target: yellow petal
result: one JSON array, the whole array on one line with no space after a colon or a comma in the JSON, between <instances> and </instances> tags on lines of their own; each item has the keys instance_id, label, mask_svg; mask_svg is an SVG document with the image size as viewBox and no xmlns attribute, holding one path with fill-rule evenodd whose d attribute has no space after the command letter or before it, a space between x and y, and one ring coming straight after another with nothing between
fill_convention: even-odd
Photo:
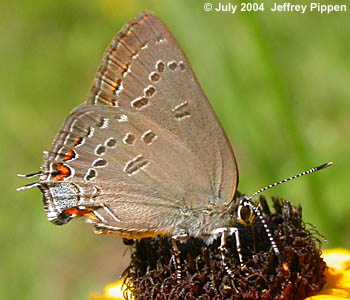
<instances>
[{"instance_id":1,"label":"yellow petal","mask_svg":"<svg viewBox=\"0 0 350 300\"><path fill-rule=\"evenodd\" d=\"M324 294L326 295L319 295L306 298L305 300L330 300L334 299L341 300L347 300L350 298L346 297L336 296L328 295Z\"/></svg>"},{"instance_id":2,"label":"yellow petal","mask_svg":"<svg viewBox=\"0 0 350 300\"><path fill-rule=\"evenodd\" d=\"M339 299L337 300L346 299L350 299L350 251L343 249L332 249L323 251L322 257L326 262L329 269L325 272L326 278L326 283L323 289L318 295L310 297L304 300L318 300Z\"/></svg>"},{"instance_id":3,"label":"yellow petal","mask_svg":"<svg viewBox=\"0 0 350 300\"><path fill-rule=\"evenodd\" d=\"M335 248L337 249L324 250L322 256L325 261L326 261L327 265L332 267L336 269L346 270L350 270L350 251L345 249L339 248Z\"/></svg>"},{"instance_id":4,"label":"yellow petal","mask_svg":"<svg viewBox=\"0 0 350 300\"><path fill-rule=\"evenodd\" d=\"M104 294L104 295L91 294L90 297L95 300L125 300L123 293L125 289L125 285L123 286L124 279L119 280L119 281L109 284L105 287ZM130 292L128 292L128 299L132 300L133 298Z\"/></svg>"}]
</instances>

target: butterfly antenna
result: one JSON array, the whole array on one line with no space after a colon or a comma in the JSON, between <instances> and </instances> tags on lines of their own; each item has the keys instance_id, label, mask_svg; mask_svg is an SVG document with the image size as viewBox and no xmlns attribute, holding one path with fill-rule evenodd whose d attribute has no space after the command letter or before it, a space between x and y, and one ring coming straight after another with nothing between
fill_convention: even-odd
<instances>
[{"instance_id":1,"label":"butterfly antenna","mask_svg":"<svg viewBox=\"0 0 350 300\"><path fill-rule=\"evenodd\" d=\"M309 174L322 170L329 167L333 165L333 162L329 162L316 167L315 167L303 172L291 177L285 179L274 183L267 186L259 190L250 196L245 199L250 200L257 195L269 189L278 185L292 180L303 176Z\"/></svg>"},{"instance_id":2,"label":"butterfly antenna","mask_svg":"<svg viewBox=\"0 0 350 300\"><path fill-rule=\"evenodd\" d=\"M333 162L329 162L313 168L296 175L277 182L268 186L265 187L259 190L250 196L245 198L243 202L243 206L247 206L251 208L261 222L264 228L271 245L274 252L278 257L280 261L282 261L282 257L280 252L274 239L272 234L265 221L258 207L253 204L250 200L254 197L262 192L267 190L278 185L311 173L322 170L333 165Z\"/></svg>"}]
</instances>

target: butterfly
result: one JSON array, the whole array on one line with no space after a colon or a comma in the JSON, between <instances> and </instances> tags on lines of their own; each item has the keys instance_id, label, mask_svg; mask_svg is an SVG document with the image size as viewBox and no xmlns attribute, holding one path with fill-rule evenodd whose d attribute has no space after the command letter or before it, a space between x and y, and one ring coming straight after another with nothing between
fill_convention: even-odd
<instances>
[{"instance_id":1,"label":"butterfly","mask_svg":"<svg viewBox=\"0 0 350 300\"><path fill-rule=\"evenodd\" d=\"M96 233L116 235L123 238L134 239L164 235L176 238L200 237L209 244L217 235L238 233L234 226L238 223L251 224L256 216L262 219L258 209L251 200L256 194L291 178L266 187L249 197L237 195L238 169L232 147L211 106L201 88L186 57L175 39L164 24L152 12L144 12L123 27L106 50L91 89L85 102L72 111L65 120L53 142L51 150L44 153L44 162L39 173L26 175L27 179L39 175L39 180L18 190L38 187L43 195L44 206L48 220L58 225L62 225L75 218L81 218L95 226ZM268 227L264 225L274 251L278 251ZM327 167L329 163L294 176L293 178Z\"/></svg>"}]
</instances>

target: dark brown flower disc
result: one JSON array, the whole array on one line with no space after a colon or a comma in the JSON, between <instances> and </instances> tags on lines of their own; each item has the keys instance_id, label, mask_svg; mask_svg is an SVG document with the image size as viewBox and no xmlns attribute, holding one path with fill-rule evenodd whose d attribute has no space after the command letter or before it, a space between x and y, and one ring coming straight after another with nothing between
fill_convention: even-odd
<instances>
[{"instance_id":1,"label":"dark brown flower disc","mask_svg":"<svg viewBox=\"0 0 350 300\"><path fill-rule=\"evenodd\" d=\"M219 249L220 241L216 240L208 247L201 239L193 238L179 245L181 256L182 279L178 281L172 258L171 240L165 237L137 240L134 245L131 263L126 272L130 289L138 300L145 299L277 299L299 300L314 294L321 289L325 282L324 272L326 268L326 264L320 256L320 236L312 227L309 231L302 220L301 206L294 207L288 202L277 198L273 198L274 213L271 213L265 199L260 196L260 201L265 219L273 234L281 253L280 259L270 250L270 245L263 228L258 220L254 224L253 228L238 225L241 239L244 264L242 269L239 261L234 237L230 235L227 246L226 262L233 274L228 274L224 268Z\"/></svg>"}]
</instances>

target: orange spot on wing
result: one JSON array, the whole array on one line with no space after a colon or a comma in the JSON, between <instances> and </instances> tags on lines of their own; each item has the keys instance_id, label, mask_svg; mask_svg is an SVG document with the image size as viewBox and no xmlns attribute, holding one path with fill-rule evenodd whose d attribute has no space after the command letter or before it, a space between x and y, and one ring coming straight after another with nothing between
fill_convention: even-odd
<instances>
[{"instance_id":1,"label":"orange spot on wing","mask_svg":"<svg viewBox=\"0 0 350 300\"><path fill-rule=\"evenodd\" d=\"M65 209L65 213L72 215L83 216L88 217L97 221L98 221L98 219L92 211L84 209L81 209L73 207L66 210Z\"/></svg>"},{"instance_id":2,"label":"orange spot on wing","mask_svg":"<svg viewBox=\"0 0 350 300\"><path fill-rule=\"evenodd\" d=\"M58 164L57 163L56 170L60 173L56 175L53 179L54 181L58 181L66 177L70 176L71 172L69 168L68 167L63 165L64 164Z\"/></svg>"},{"instance_id":3,"label":"orange spot on wing","mask_svg":"<svg viewBox=\"0 0 350 300\"><path fill-rule=\"evenodd\" d=\"M75 158L75 154L73 150L69 150L65 155L63 158L64 161L67 161L71 159Z\"/></svg>"},{"instance_id":4,"label":"orange spot on wing","mask_svg":"<svg viewBox=\"0 0 350 300\"><path fill-rule=\"evenodd\" d=\"M74 147L78 145L82 142L82 138L77 136L76 138L75 136L75 141L73 145Z\"/></svg>"}]
</instances>

